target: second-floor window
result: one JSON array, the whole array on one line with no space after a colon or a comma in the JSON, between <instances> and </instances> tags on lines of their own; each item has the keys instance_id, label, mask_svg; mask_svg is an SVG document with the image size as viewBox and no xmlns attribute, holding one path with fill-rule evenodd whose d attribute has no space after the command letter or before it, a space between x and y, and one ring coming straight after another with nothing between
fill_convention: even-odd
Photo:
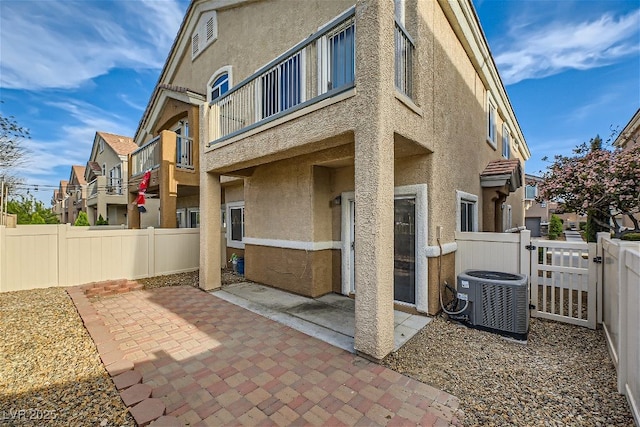
<instances>
[{"instance_id":1,"label":"second-floor window","mask_svg":"<svg viewBox=\"0 0 640 427\"><path fill-rule=\"evenodd\" d=\"M526 185L525 190L525 199L529 199L532 200L536 198L537 196L537 186L533 185Z\"/></svg>"},{"instance_id":2,"label":"second-floor window","mask_svg":"<svg viewBox=\"0 0 640 427\"><path fill-rule=\"evenodd\" d=\"M489 92L487 92L488 99L487 104L487 141L496 148L497 128L496 130L497 113L497 109L496 105L491 96Z\"/></svg>"},{"instance_id":3,"label":"second-floor window","mask_svg":"<svg viewBox=\"0 0 640 427\"><path fill-rule=\"evenodd\" d=\"M509 159L510 157L510 144L511 136L508 128L506 124L503 125L502 146L502 155L505 159Z\"/></svg>"},{"instance_id":4,"label":"second-floor window","mask_svg":"<svg viewBox=\"0 0 640 427\"><path fill-rule=\"evenodd\" d=\"M219 97L225 93L229 90L229 77L228 73L224 73L217 77L214 81L211 86L211 100L214 100Z\"/></svg>"},{"instance_id":5,"label":"second-floor window","mask_svg":"<svg viewBox=\"0 0 640 427\"><path fill-rule=\"evenodd\" d=\"M114 166L109 172L108 193L113 194L122 194L122 172L121 165Z\"/></svg>"}]
</instances>

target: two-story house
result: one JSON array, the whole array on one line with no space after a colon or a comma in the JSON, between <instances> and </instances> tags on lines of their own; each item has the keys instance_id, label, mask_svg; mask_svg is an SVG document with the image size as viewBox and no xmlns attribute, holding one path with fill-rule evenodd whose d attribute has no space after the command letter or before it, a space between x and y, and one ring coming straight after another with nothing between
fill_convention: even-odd
<instances>
[{"instance_id":1,"label":"two-story house","mask_svg":"<svg viewBox=\"0 0 640 427\"><path fill-rule=\"evenodd\" d=\"M201 242L200 287L211 290L220 286L222 223L226 223L227 250L244 254L246 278L313 298L333 291L355 297L355 350L379 360L393 349L393 308L432 314L440 311L439 294L442 282L455 283L455 233L474 231L500 231L524 225L524 161L531 156L470 0L333 0L286 1L194 0L190 5L135 137L140 151L166 141L169 153L148 162L144 156L136 174L162 161L155 179L163 199L162 178L176 173L179 123L187 118L190 128L188 135L199 148L198 159ZM168 214L179 207L181 184L170 180Z\"/></svg>"},{"instance_id":2,"label":"two-story house","mask_svg":"<svg viewBox=\"0 0 640 427\"><path fill-rule=\"evenodd\" d=\"M68 182L67 180L60 180L58 189L54 190L52 200L51 199L52 210L59 222L59 223L64 224L68 222L68 201L69 195L67 194Z\"/></svg>"},{"instance_id":3,"label":"two-story house","mask_svg":"<svg viewBox=\"0 0 640 427\"><path fill-rule=\"evenodd\" d=\"M199 108L205 101L205 94L183 87L160 83L156 87L149 104L141 120L135 136L135 142L138 148L130 154L129 167L130 184L129 188L130 212L129 228L143 228L150 225L163 228L200 227L199 200L199 176L200 170L199 163ZM140 214L134 207L140 181L146 171L152 171L147 192L159 196L155 199L151 199L154 215L159 209L159 215L155 224L147 212Z\"/></svg>"},{"instance_id":4,"label":"two-story house","mask_svg":"<svg viewBox=\"0 0 640 427\"><path fill-rule=\"evenodd\" d=\"M89 221L91 225L95 225L100 217L107 221L111 225L127 224L127 185L128 157L131 152L138 148L129 137L102 132L96 132L89 160L84 172L84 178L87 183L86 198L86 207Z\"/></svg>"},{"instance_id":5,"label":"two-story house","mask_svg":"<svg viewBox=\"0 0 640 427\"><path fill-rule=\"evenodd\" d=\"M525 225L527 229L531 231L531 237L540 237L548 234L548 228L550 217L554 213L557 206L557 202L543 201L537 201L538 195L538 185L542 183L542 178L533 175L525 174Z\"/></svg>"},{"instance_id":6,"label":"two-story house","mask_svg":"<svg viewBox=\"0 0 640 427\"><path fill-rule=\"evenodd\" d=\"M74 224L80 212L87 212L87 183L85 179L85 166L77 165L73 165L71 168L70 176L67 187L67 193L68 197L67 206L67 222Z\"/></svg>"}]
</instances>

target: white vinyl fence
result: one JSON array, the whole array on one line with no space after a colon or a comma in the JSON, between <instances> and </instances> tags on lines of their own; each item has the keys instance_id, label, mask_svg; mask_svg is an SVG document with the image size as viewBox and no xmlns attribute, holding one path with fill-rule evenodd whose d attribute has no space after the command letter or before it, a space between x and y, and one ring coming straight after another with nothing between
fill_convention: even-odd
<instances>
[{"instance_id":1,"label":"white vinyl fence","mask_svg":"<svg viewBox=\"0 0 640 427\"><path fill-rule=\"evenodd\" d=\"M74 227L67 225L29 225L12 228L0 227L0 292L59 286L72 286L91 282L125 278L134 279L197 270L199 266L199 229L159 229L149 228L141 230L115 229L98 229L86 227Z\"/></svg>"},{"instance_id":2,"label":"white vinyl fence","mask_svg":"<svg viewBox=\"0 0 640 427\"><path fill-rule=\"evenodd\" d=\"M603 260L603 325L610 354L616 368L618 377L618 391L626 396L637 425L640 425L640 268L640 244L623 242L599 235L599 242L602 246Z\"/></svg>"}]
</instances>

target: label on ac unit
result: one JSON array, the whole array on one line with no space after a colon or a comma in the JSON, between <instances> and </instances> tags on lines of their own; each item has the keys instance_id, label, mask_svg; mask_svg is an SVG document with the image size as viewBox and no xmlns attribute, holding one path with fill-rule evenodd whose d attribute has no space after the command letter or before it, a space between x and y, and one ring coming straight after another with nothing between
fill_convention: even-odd
<instances>
[{"instance_id":1,"label":"label on ac unit","mask_svg":"<svg viewBox=\"0 0 640 427\"><path fill-rule=\"evenodd\" d=\"M465 280L461 280L461 284L462 288L464 288L468 289L469 287L469 281Z\"/></svg>"},{"instance_id":2,"label":"label on ac unit","mask_svg":"<svg viewBox=\"0 0 640 427\"><path fill-rule=\"evenodd\" d=\"M457 297L460 300L467 301L468 299L468 295L465 293L459 293L458 292Z\"/></svg>"}]
</instances>

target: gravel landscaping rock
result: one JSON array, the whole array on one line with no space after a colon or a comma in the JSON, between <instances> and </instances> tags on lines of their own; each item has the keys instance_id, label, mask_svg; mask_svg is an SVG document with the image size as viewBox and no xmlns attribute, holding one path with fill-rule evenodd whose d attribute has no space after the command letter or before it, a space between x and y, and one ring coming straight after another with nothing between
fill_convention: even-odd
<instances>
[{"instance_id":1,"label":"gravel landscaping rock","mask_svg":"<svg viewBox=\"0 0 640 427\"><path fill-rule=\"evenodd\" d=\"M195 287L199 287L199 271L197 271L161 276L157 276L149 278L138 279L137 282L144 285L146 289L150 289L169 286L178 286L187 285ZM225 285L247 281L244 277L235 273L230 269L222 269L222 284Z\"/></svg>"},{"instance_id":2,"label":"gravel landscaping rock","mask_svg":"<svg viewBox=\"0 0 640 427\"><path fill-rule=\"evenodd\" d=\"M616 392L616 373L608 353L603 332L554 322L532 319L528 344L514 343L497 335L468 328L437 317L405 345L385 359L384 364L390 368L450 393L459 398L465 415L463 423L468 426L633 426L634 422L625 397Z\"/></svg>"},{"instance_id":3,"label":"gravel landscaping rock","mask_svg":"<svg viewBox=\"0 0 640 427\"><path fill-rule=\"evenodd\" d=\"M0 294L0 396L0 425L40 426L45 425L77 426L81 425L122 426L135 426L135 422L124 405L113 383L102 364L97 351L74 306L64 288L49 288Z\"/></svg>"}]
</instances>

